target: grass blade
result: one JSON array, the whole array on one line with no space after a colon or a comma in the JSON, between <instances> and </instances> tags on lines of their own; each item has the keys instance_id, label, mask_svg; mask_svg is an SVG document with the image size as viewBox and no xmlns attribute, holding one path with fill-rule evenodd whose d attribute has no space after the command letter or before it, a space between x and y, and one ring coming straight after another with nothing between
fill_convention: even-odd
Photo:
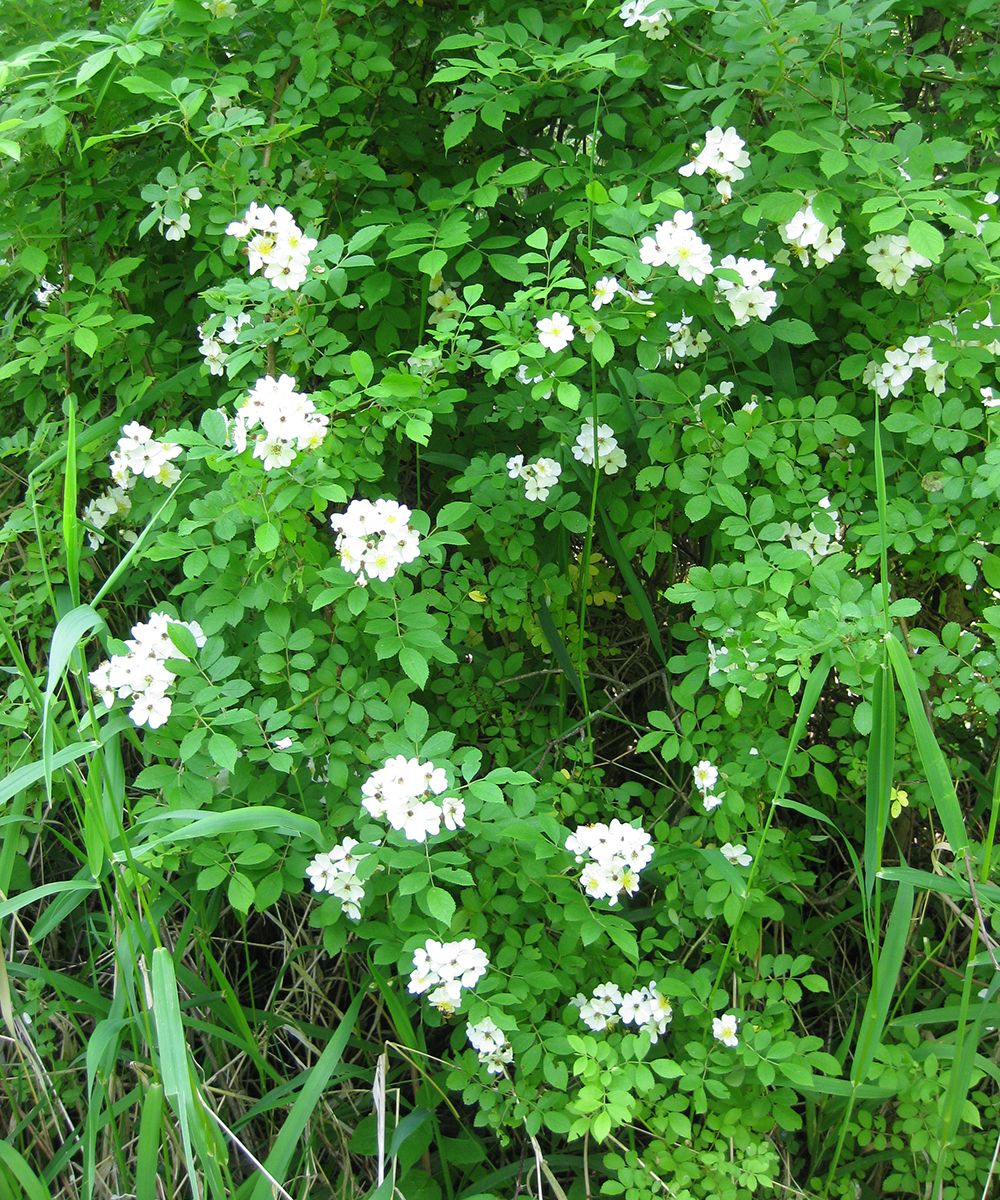
<instances>
[{"instance_id":1,"label":"grass blade","mask_svg":"<svg viewBox=\"0 0 1000 1200\"><path fill-rule=\"evenodd\" d=\"M163 1114L163 1086L157 1082L150 1086L143 1104L137 1148L135 1172L135 1200L156 1200L156 1186Z\"/></svg>"},{"instance_id":2,"label":"grass blade","mask_svg":"<svg viewBox=\"0 0 1000 1200\"><path fill-rule=\"evenodd\" d=\"M70 396L68 400L68 423L63 503L63 521L62 525L67 567L67 580L74 605L80 606L79 560L80 556L79 531L79 521L77 515L78 492L77 471L76 405L75 396Z\"/></svg>"},{"instance_id":3,"label":"grass blade","mask_svg":"<svg viewBox=\"0 0 1000 1200\"><path fill-rule=\"evenodd\" d=\"M283 1185L294 1150L299 1145L305 1128L322 1098L331 1077L339 1064L357 1019L365 994L363 990L355 998L341 1020L340 1024L311 1071L287 1117L264 1164L268 1172ZM271 1185L264 1175L258 1175L250 1200L271 1200ZM244 1185L236 1195L246 1196Z\"/></svg>"},{"instance_id":4,"label":"grass blade","mask_svg":"<svg viewBox=\"0 0 1000 1200\"><path fill-rule=\"evenodd\" d=\"M544 601L539 606L537 612L540 628L551 650L564 674L576 692L581 701L585 702L583 689L578 675L561 636Z\"/></svg>"},{"instance_id":5,"label":"grass blade","mask_svg":"<svg viewBox=\"0 0 1000 1200\"><path fill-rule=\"evenodd\" d=\"M904 882L899 885L888 924L872 987L861 1023L858 1046L852 1063L851 1076L852 1084L857 1085L864 1083L885 1029L890 1005L905 954L913 908L914 889L911 883Z\"/></svg>"},{"instance_id":6,"label":"grass blade","mask_svg":"<svg viewBox=\"0 0 1000 1200\"><path fill-rule=\"evenodd\" d=\"M881 865L883 843L890 809L890 797L893 778L896 721L895 716L895 690L888 664L884 662L876 669L872 699L873 721L870 735L866 789L866 816L864 858L864 885L866 901L870 902Z\"/></svg>"},{"instance_id":7,"label":"grass blade","mask_svg":"<svg viewBox=\"0 0 1000 1200\"><path fill-rule=\"evenodd\" d=\"M896 635L887 640L889 657L905 701L910 724L936 809L952 852L959 856L969 843L968 834L945 757L938 744L925 711L914 671L905 648Z\"/></svg>"}]
</instances>

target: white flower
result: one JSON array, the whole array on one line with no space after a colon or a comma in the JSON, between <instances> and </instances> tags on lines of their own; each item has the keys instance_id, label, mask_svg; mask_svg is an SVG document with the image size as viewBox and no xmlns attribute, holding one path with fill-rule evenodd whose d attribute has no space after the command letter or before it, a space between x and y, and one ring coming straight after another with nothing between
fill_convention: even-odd
<instances>
[{"instance_id":1,"label":"white flower","mask_svg":"<svg viewBox=\"0 0 1000 1200\"><path fill-rule=\"evenodd\" d=\"M703 797L704 807L706 812L712 811L723 803L724 793L721 795L708 794Z\"/></svg>"},{"instance_id":2,"label":"white flower","mask_svg":"<svg viewBox=\"0 0 1000 1200\"><path fill-rule=\"evenodd\" d=\"M367 500L353 500L345 513L332 515L330 525L337 533L336 545L342 568L363 578L376 578L385 581L392 577L401 565L413 561L419 554L419 533L409 525L410 509L391 500L381 499L374 504Z\"/></svg>"},{"instance_id":3,"label":"white flower","mask_svg":"<svg viewBox=\"0 0 1000 1200\"><path fill-rule=\"evenodd\" d=\"M996 395L992 387L987 386L980 389L984 407L988 409L1000 407L1000 396Z\"/></svg>"},{"instance_id":4,"label":"white flower","mask_svg":"<svg viewBox=\"0 0 1000 1200\"><path fill-rule=\"evenodd\" d=\"M736 865L747 867L751 865L753 861L752 856L747 853L744 844L734 845L728 842L720 847L720 851L728 861Z\"/></svg>"},{"instance_id":5,"label":"white flower","mask_svg":"<svg viewBox=\"0 0 1000 1200\"><path fill-rule=\"evenodd\" d=\"M702 760L694 767L693 774L695 785L704 793L711 791L718 779L718 769L708 760Z\"/></svg>"},{"instance_id":6,"label":"white flower","mask_svg":"<svg viewBox=\"0 0 1000 1200\"><path fill-rule=\"evenodd\" d=\"M731 1014L726 1014L721 1017L713 1018L713 1037L730 1048L736 1048L738 1044L738 1018Z\"/></svg>"},{"instance_id":7,"label":"white flower","mask_svg":"<svg viewBox=\"0 0 1000 1200\"><path fill-rule=\"evenodd\" d=\"M235 17L237 12L235 3L230 0L202 0L202 7L209 11L210 15L215 19L230 18Z\"/></svg>"},{"instance_id":8,"label":"white flower","mask_svg":"<svg viewBox=\"0 0 1000 1200\"><path fill-rule=\"evenodd\" d=\"M596 442L596 457L599 468L611 476L628 464L624 453L619 447L612 427L603 424L597 427L596 436L592 422L585 422L577 436L572 451L574 458L589 466L595 465L595 440Z\"/></svg>"},{"instance_id":9,"label":"white flower","mask_svg":"<svg viewBox=\"0 0 1000 1200\"><path fill-rule=\"evenodd\" d=\"M467 1028L467 1037L470 1044L478 1053L480 1062L486 1065L489 1074L502 1074L504 1065L513 1061L513 1053L509 1042L503 1032L488 1016L474 1025L470 1024Z\"/></svg>"},{"instance_id":10,"label":"white flower","mask_svg":"<svg viewBox=\"0 0 1000 1200\"><path fill-rule=\"evenodd\" d=\"M51 301L52 297L58 293L60 289L58 285L52 284L48 280L43 278L40 283L34 294L35 302L43 307L47 307Z\"/></svg>"},{"instance_id":11,"label":"white flower","mask_svg":"<svg viewBox=\"0 0 1000 1200\"><path fill-rule=\"evenodd\" d=\"M183 211L178 218L171 218L161 217L159 224L159 230L164 233L165 239L177 241L185 237L190 228L190 215Z\"/></svg>"},{"instance_id":12,"label":"white flower","mask_svg":"<svg viewBox=\"0 0 1000 1200\"><path fill-rule=\"evenodd\" d=\"M611 302L620 289L617 278L613 276L608 276L598 279L594 286L594 298L591 305L595 311L599 311L601 307Z\"/></svg>"},{"instance_id":13,"label":"white flower","mask_svg":"<svg viewBox=\"0 0 1000 1200\"><path fill-rule=\"evenodd\" d=\"M536 322L536 327L538 331L538 339L542 346L554 352L560 351L574 339L575 329L568 317L558 312L554 312L550 318L543 318Z\"/></svg>"},{"instance_id":14,"label":"white flower","mask_svg":"<svg viewBox=\"0 0 1000 1200\"><path fill-rule=\"evenodd\" d=\"M460 1001L462 989L473 989L488 967L488 958L471 937L457 942L447 944L428 939L423 947L418 947L413 954L413 966L408 987L411 994L421 994L431 988L440 988L430 999L438 1008L445 999L453 1009Z\"/></svg>"},{"instance_id":15,"label":"white flower","mask_svg":"<svg viewBox=\"0 0 1000 1200\"><path fill-rule=\"evenodd\" d=\"M640 258L642 262L652 266L667 265L674 267L682 278L700 285L708 274L712 273L711 249L693 230L693 213L678 210L670 220L662 222L656 226L654 235L643 238L640 244Z\"/></svg>"}]
</instances>

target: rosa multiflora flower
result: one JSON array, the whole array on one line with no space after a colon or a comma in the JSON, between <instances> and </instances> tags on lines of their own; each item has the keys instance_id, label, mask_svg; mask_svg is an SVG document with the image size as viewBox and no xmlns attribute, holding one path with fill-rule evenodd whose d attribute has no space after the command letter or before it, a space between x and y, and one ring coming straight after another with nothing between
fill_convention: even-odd
<instances>
[{"instance_id":1,"label":"rosa multiflora flower","mask_svg":"<svg viewBox=\"0 0 1000 1200\"><path fill-rule=\"evenodd\" d=\"M642 262L652 266L668 265L676 269L681 278L700 285L713 270L711 249L693 229L694 213L678 210L671 219L657 224L653 235L644 237L640 244L640 258Z\"/></svg>"},{"instance_id":2,"label":"rosa multiflora flower","mask_svg":"<svg viewBox=\"0 0 1000 1200\"><path fill-rule=\"evenodd\" d=\"M465 809L464 802L454 797L435 800L448 789L446 772L432 763L422 763L417 759L399 755L390 759L370 776L362 786L362 805L373 818L386 820L395 829L402 831L408 840L423 842L429 837L439 835L442 819L447 829L452 830L464 827Z\"/></svg>"},{"instance_id":3,"label":"rosa multiflora flower","mask_svg":"<svg viewBox=\"0 0 1000 1200\"><path fill-rule=\"evenodd\" d=\"M562 469L560 462L541 456L535 463L525 464L522 455L516 455L507 460L508 476L513 479L522 479L525 483L526 499L544 502L547 498L550 490L558 481Z\"/></svg>"},{"instance_id":4,"label":"rosa multiflora flower","mask_svg":"<svg viewBox=\"0 0 1000 1200\"><path fill-rule=\"evenodd\" d=\"M363 587L371 578L386 581L393 576L401 565L415 560L419 554L420 534L409 523L410 509L394 500L382 499L374 501L360 499L352 501L345 512L331 516L331 526L337 533L336 545L342 567L349 572L358 576L358 583Z\"/></svg>"},{"instance_id":5,"label":"rosa multiflora flower","mask_svg":"<svg viewBox=\"0 0 1000 1200\"><path fill-rule=\"evenodd\" d=\"M204 646L206 638L197 622L184 622L155 611L147 621L131 627L132 638L125 640L127 654L114 656L89 673L88 679L107 709L112 707L116 698L133 700L130 717L137 726L147 725L151 729L157 729L165 723L171 713L171 698L165 694L177 676L165 665L168 659L187 659L170 638L168 627L172 624L183 626L191 632L198 647Z\"/></svg>"},{"instance_id":6,"label":"rosa multiflora flower","mask_svg":"<svg viewBox=\"0 0 1000 1200\"><path fill-rule=\"evenodd\" d=\"M470 1044L478 1053L479 1061L487 1066L488 1073L496 1075L503 1073L504 1066L513 1061L513 1052L505 1034L488 1016L480 1021L467 1027L467 1038Z\"/></svg>"},{"instance_id":7,"label":"rosa multiflora flower","mask_svg":"<svg viewBox=\"0 0 1000 1200\"><path fill-rule=\"evenodd\" d=\"M317 240L305 236L288 210L281 206L274 209L252 202L242 219L230 223L225 230L227 235L244 238L253 233L246 247L249 272L253 274L260 270L272 285L282 291L297 290L307 277L310 253L318 244Z\"/></svg>"},{"instance_id":8,"label":"rosa multiflora flower","mask_svg":"<svg viewBox=\"0 0 1000 1200\"><path fill-rule=\"evenodd\" d=\"M460 1002L463 990L473 990L490 965L488 957L471 937L456 942L442 943L430 938L413 952L413 967L407 988L411 994L420 995L433 989L428 998L432 1004L447 1015L451 1015Z\"/></svg>"},{"instance_id":9,"label":"rosa multiflora flower","mask_svg":"<svg viewBox=\"0 0 1000 1200\"><path fill-rule=\"evenodd\" d=\"M536 327L538 331L538 339L542 346L554 352L562 351L574 338L575 330L568 317L558 312L554 312L550 318L543 318L536 322Z\"/></svg>"},{"instance_id":10,"label":"rosa multiflora flower","mask_svg":"<svg viewBox=\"0 0 1000 1200\"><path fill-rule=\"evenodd\" d=\"M654 856L649 833L615 819L609 824L600 823L588 826L578 826L575 832L567 836L566 849L575 856L578 863L584 863L579 880L584 891L594 899L608 899L610 905L615 905L622 893L633 895L638 888L640 872Z\"/></svg>"},{"instance_id":11,"label":"rosa multiflora flower","mask_svg":"<svg viewBox=\"0 0 1000 1200\"><path fill-rule=\"evenodd\" d=\"M611 426L604 424L598 426L595 433L593 422L584 422L574 444L572 451L574 458L588 466L593 466L596 458L599 468L609 475L615 474L627 465L626 456L619 446Z\"/></svg>"},{"instance_id":12,"label":"rosa multiflora flower","mask_svg":"<svg viewBox=\"0 0 1000 1200\"><path fill-rule=\"evenodd\" d=\"M732 1014L726 1014L721 1017L713 1018L713 1037L730 1048L736 1048L738 1044L738 1018Z\"/></svg>"},{"instance_id":13,"label":"rosa multiflora flower","mask_svg":"<svg viewBox=\"0 0 1000 1200\"><path fill-rule=\"evenodd\" d=\"M619 1022L636 1026L637 1030L647 1032L653 1045L665 1033L673 1014L669 998L660 992L657 985L652 982L645 986L625 993L612 981L595 988L589 999L580 992L570 1003L579 1010L580 1019L594 1032L600 1032L613 1027Z\"/></svg>"}]
</instances>

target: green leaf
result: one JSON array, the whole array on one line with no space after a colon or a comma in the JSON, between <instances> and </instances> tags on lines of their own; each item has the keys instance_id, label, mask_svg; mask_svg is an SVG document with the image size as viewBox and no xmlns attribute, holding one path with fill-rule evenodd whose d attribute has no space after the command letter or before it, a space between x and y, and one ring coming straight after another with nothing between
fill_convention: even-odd
<instances>
[{"instance_id":1,"label":"green leaf","mask_svg":"<svg viewBox=\"0 0 1000 1200\"><path fill-rule=\"evenodd\" d=\"M476 115L473 111L456 115L445 131L443 141L445 151L450 150L465 140L471 132L476 122Z\"/></svg>"},{"instance_id":2,"label":"green leaf","mask_svg":"<svg viewBox=\"0 0 1000 1200\"><path fill-rule=\"evenodd\" d=\"M236 872L230 877L227 889L227 898L234 909L238 912L246 915L253 903L255 896L255 888L248 878L240 872Z\"/></svg>"},{"instance_id":3,"label":"green leaf","mask_svg":"<svg viewBox=\"0 0 1000 1200\"><path fill-rule=\"evenodd\" d=\"M20 265L27 271L37 276L43 275L48 261L47 255L40 248L32 246L25 246L20 252Z\"/></svg>"},{"instance_id":4,"label":"green leaf","mask_svg":"<svg viewBox=\"0 0 1000 1200\"><path fill-rule=\"evenodd\" d=\"M912 220L909 225L908 232L908 238L914 250L918 253L928 258L935 263L939 261L944 250L944 237L936 227L922 220Z\"/></svg>"},{"instance_id":5,"label":"green leaf","mask_svg":"<svg viewBox=\"0 0 1000 1200\"><path fill-rule=\"evenodd\" d=\"M817 145L794 130L785 129L778 131L765 141L764 145L773 149L780 153L793 154L800 154L813 152L820 148Z\"/></svg>"},{"instance_id":6,"label":"green leaf","mask_svg":"<svg viewBox=\"0 0 1000 1200\"><path fill-rule=\"evenodd\" d=\"M546 164L530 160L520 162L501 172L495 181L498 185L511 187L528 185L536 180L546 169Z\"/></svg>"},{"instance_id":7,"label":"green leaf","mask_svg":"<svg viewBox=\"0 0 1000 1200\"><path fill-rule=\"evenodd\" d=\"M592 347L593 355L599 366L605 366L614 357L615 349L614 343L610 335L603 329L595 335Z\"/></svg>"},{"instance_id":8,"label":"green leaf","mask_svg":"<svg viewBox=\"0 0 1000 1200\"><path fill-rule=\"evenodd\" d=\"M811 343L816 340L817 336L808 323L802 320L793 318L774 321L768 326L775 336L784 342L799 345Z\"/></svg>"},{"instance_id":9,"label":"green leaf","mask_svg":"<svg viewBox=\"0 0 1000 1200\"><path fill-rule=\"evenodd\" d=\"M645 75L649 69L650 64L643 55L636 53L629 53L616 58L614 66L614 73L621 79L636 79Z\"/></svg>"},{"instance_id":10,"label":"green leaf","mask_svg":"<svg viewBox=\"0 0 1000 1200\"><path fill-rule=\"evenodd\" d=\"M91 329L87 327L79 327L74 331L73 342L83 353L92 358L99 348L99 340L97 334Z\"/></svg>"},{"instance_id":11,"label":"green leaf","mask_svg":"<svg viewBox=\"0 0 1000 1200\"><path fill-rule=\"evenodd\" d=\"M418 261L418 269L425 274L432 277L442 271L448 262L448 253L441 249L432 249L423 254ZM352 368L353 366L353 356L352 354Z\"/></svg>"},{"instance_id":12,"label":"green leaf","mask_svg":"<svg viewBox=\"0 0 1000 1200\"><path fill-rule=\"evenodd\" d=\"M893 602L890 606L889 611L890 615L898 617L911 617L919 613L922 607L920 601L912 597L903 597Z\"/></svg>"},{"instance_id":13,"label":"green leaf","mask_svg":"<svg viewBox=\"0 0 1000 1200\"><path fill-rule=\"evenodd\" d=\"M709 497L703 494L689 498L685 505L685 514L689 520L693 524L705 518L711 511L712 506Z\"/></svg>"},{"instance_id":14,"label":"green leaf","mask_svg":"<svg viewBox=\"0 0 1000 1200\"><path fill-rule=\"evenodd\" d=\"M276 550L280 542L280 536L276 526L269 524L263 524L256 527L254 533L255 544L258 550L265 554L271 554Z\"/></svg>"},{"instance_id":15,"label":"green leaf","mask_svg":"<svg viewBox=\"0 0 1000 1200\"><path fill-rule=\"evenodd\" d=\"M455 913L456 905L454 898L444 889L431 886L423 895L427 910L444 928L449 928Z\"/></svg>"},{"instance_id":16,"label":"green leaf","mask_svg":"<svg viewBox=\"0 0 1000 1200\"><path fill-rule=\"evenodd\" d=\"M820 160L820 167L825 177L829 179L843 171L850 165L850 160L841 150L829 149L822 154Z\"/></svg>"},{"instance_id":17,"label":"green leaf","mask_svg":"<svg viewBox=\"0 0 1000 1200\"><path fill-rule=\"evenodd\" d=\"M210 755L213 761L219 767L230 771L234 769L240 753L233 739L224 734L214 733L209 740L208 747Z\"/></svg>"},{"instance_id":18,"label":"green leaf","mask_svg":"<svg viewBox=\"0 0 1000 1200\"><path fill-rule=\"evenodd\" d=\"M366 351L356 350L351 353L350 358L351 369L361 386L368 387L374 377L374 367L371 357Z\"/></svg>"},{"instance_id":19,"label":"green leaf","mask_svg":"<svg viewBox=\"0 0 1000 1200\"><path fill-rule=\"evenodd\" d=\"M405 645L399 652L399 664L406 675L420 688L425 687L429 676L429 668L426 659L417 650Z\"/></svg>"},{"instance_id":20,"label":"green leaf","mask_svg":"<svg viewBox=\"0 0 1000 1200\"><path fill-rule=\"evenodd\" d=\"M198 651L194 635L187 626L175 621L170 621L167 627L168 635L172 643L182 656L190 660L196 660Z\"/></svg>"}]
</instances>

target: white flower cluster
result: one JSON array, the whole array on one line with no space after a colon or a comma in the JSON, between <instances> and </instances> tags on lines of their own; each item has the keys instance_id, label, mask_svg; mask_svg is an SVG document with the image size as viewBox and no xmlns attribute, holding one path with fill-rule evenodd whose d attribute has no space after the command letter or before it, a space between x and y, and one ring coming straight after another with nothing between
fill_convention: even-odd
<instances>
[{"instance_id":1,"label":"white flower cluster","mask_svg":"<svg viewBox=\"0 0 1000 1200\"><path fill-rule=\"evenodd\" d=\"M668 363L674 358L680 359L697 357L706 352L711 340L710 336L706 330L700 330L696 335L691 332L692 317L683 314L679 322L666 324L671 337L663 351L663 357Z\"/></svg>"},{"instance_id":2,"label":"white flower cluster","mask_svg":"<svg viewBox=\"0 0 1000 1200\"><path fill-rule=\"evenodd\" d=\"M362 805L373 818L387 820L394 829L401 830L409 841L426 842L427 837L439 835L442 819L446 828L453 831L465 826L465 806L461 799L446 797L437 803L430 797L442 795L448 788L447 776L443 768L435 768L433 763L420 763L418 759L399 755L388 760L383 767L375 771L362 786Z\"/></svg>"},{"instance_id":3,"label":"white flower cluster","mask_svg":"<svg viewBox=\"0 0 1000 1200\"><path fill-rule=\"evenodd\" d=\"M580 881L585 893L596 899L606 898L613 907L622 891L631 896L638 889L640 872L651 860L654 852L649 834L643 830L613 819L610 824L601 823L589 826L580 826L567 838L566 849L575 856L579 864L589 859L581 874Z\"/></svg>"},{"instance_id":4,"label":"white flower cluster","mask_svg":"<svg viewBox=\"0 0 1000 1200\"><path fill-rule=\"evenodd\" d=\"M575 329L568 317L558 312L554 312L551 317L539 319L535 324L538 331L538 340L542 346L554 352L558 352L564 348L574 339Z\"/></svg>"},{"instance_id":5,"label":"white flower cluster","mask_svg":"<svg viewBox=\"0 0 1000 1200\"><path fill-rule=\"evenodd\" d=\"M636 1026L638 1031L646 1031L654 1045L665 1032L672 1019L673 1011L668 997L660 993L655 982L624 994L616 984L610 982L596 987L588 1000L581 992L570 1003L579 1010L581 1020L593 1031L599 1032L615 1025L618 1021Z\"/></svg>"},{"instance_id":6,"label":"white flower cluster","mask_svg":"<svg viewBox=\"0 0 1000 1200\"><path fill-rule=\"evenodd\" d=\"M701 176L708 172L717 177L716 188L725 203L732 198L732 182L744 179L744 169L750 165L749 155L744 150L745 143L733 126L725 130L717 126L707 130L704 146L693 160L679 168L679 174L686 177L696 174Z\"/></svg>"},{"instance_id":7,"label":"white flower cluster","mask_svg":"<svg viewBox=\"0 0 1000 1200\"><path fill-rule=\"evenodd\" d=\"M612 427L605 424L599 425L596 430L596 439L593 421L583 424L572 449L573 457L588 466L594 465L596 440L596 456L599 468L610 476L628 464L624 451L619 447Z\"/></svg>"},{"instance_id":8,"label":"white flower cluster","mask_svg":"<svg viewBox=\"0 0 1000 1200\"><path fill-rule=\"evenodd\" d=\"M428 997L429 1002L445 1015L452 1015L460 1002L463 989L473 989L485 973L489 965L487 954L478 947L472 937L451 943L442 943L428 938L423 947L418 947L413 954L413 966L407 990L417 996L435 988Z\"/></svg>"},{"instance_id":9,"label":"white flower cluster","mask_svg":"<svg viewBox=\"0 0 1000 1200\"><path fill-rule=\"evenodd\" d=\"M134 486L134 479L141 476L166 486L173 486L180 478L180 470L173 466L171 460L181 454L183 448L175 443L161 442L153 438L151 430L137 422L132 422L122 428L122 436L118 440L118 449L110 454L111 475L116 485L127 490Z\"/></svg>"},{"instance_id":10,"label":"white flower cluster","mask_svg":"<svg viewBox=\"0 0 1000 1200\"><path fill-rule=\"evenodd\" d=\"M562 469L558 461L541 456L535 463L524 464L524 455L516 455L507 460L507 469L510 479L522 479L525 483L526 499L531 500L545 501L551 488L557 483Z\"/></svg>"},{"instance_id":11,"label":"white flower cluster","mask_svg":"<svg viewBox=\"0 0 1000 1200\"><path fill-rule=\"evenodd\" d=\"M923 370L926 389L937 395L942 395L946 388L945 366L935 361L930 336L910 336L904 343L902 348L892 347L886 351L884 363L868 362L862 377L863 382L876 391L879 398L885 399L890 395L899 397L915 370Z\"/></svg>"},{"instance_id":12,"label":"white flower cluster","mask_svg":"<svg viewBox=\"0 0 1000 1200\"><path fill-rule=\"evenodd\" d=\"M739 284L717 275L716 279L718 288L728 302L737 326L745 326L753 318L765 321L774 310L777 302L776 291L764 289L763 284L771 280L776 270L762 260L728 255L719 262L719 267L736 272L742 280Z\"/></svg>"},{"instance_id":13,"label":"white flower cluster","mask_svg":"<svg viewBox=\"0 0 1000 1200\"><path fill-rule=\"evenodd\" d=\"M201 341L198 352L203 355L212 375L221 376L224 372L224 365L228 356L222 346L237 343L240 328L252 321L250 315L242 312L235 316L230 315L225 318L222 328L213 333L206 333L203 325L197 327Z\"/></svg>"},{"instance_id":14,"label":"white flower cluster","mask_svg":"<svg viewBox=\"0 0 1000 1200\"><path fill-rule=\"evenodd\" d=\"M328 852L322 852L315 857L305 870L316 892L326 892L342 900L343 912L352 920L360 919L360 905L364 898L363 884L357 879L357 871L361 862L367 855L354 853L355 849L360 843L355 839L348 837Z\"/></svg>"},{"instance_id":15,"label":"white flower cluster","mask_svg":"<svg viewBox=\"0 0 1000 1200\"><path fill-rule=\"evenodd\" d=\"M694 767L693 776L695 784L701 792L705 809L708 812L721 805L725 796L725 792L714 793L719 776L718 769L708 760L702 760ZM712 650L711 643L709 643L711 655ZM712 667L710 663L710 672Z\"/></svg>"},{"instance_id":16,"label":"white flower cluster","mask_svg":"<svg viewBox=\"0 0 1000 1200\"><path fill-rule=\"evenodd\" d=\"M415 560L419 554L419 532L409 524L410 510L394 500L379 499L374 502L363 499L352 501L344 514L334 514L329 521L337 534L336 545L342 568L358 576L357 584L365 587L369 579L389 580L402 564Z\"/></svg>"},{"instance_id":17,"label":"white flower cluster","mask_svg":"<svg viewBox=\"0 0 1000 1200\"><path fill-rule=\"evenodd\" d=\"M693 213L677 210L672 219L656 224L654 235L645 236L640 243L640 258L643 263L653 266L668 265L676 269L681 278L700 285L713 270L710 246L702 240L694 230L693 224L694 220Z\"/></svg>"},{"instance_id":18,"label":"white flower cluster","mask_svg":"<svg viewBox=\"0 0 1000 1200\"><path fill-rule=\"evenodd\" d=\"M896 293L900 293L918 268L926 268L932 265L931 260L915 251L906 235L884 234L876 237L863 248L868 253L867 263L875 271L877 282L884 287Z\"/></svg>"},{"instance_id":19,"label":"white flower cluster","mask_svg":"<svg viewBox=\"0 0 1000 1200\"><path fill-rule=\"evenodd\" d=\"M713 1018L713 1037L730 1048L736 1048L738 1044L738 1018L732 1014L726 1014L721 1017Z\"/></svg>"},{"instance_id":20,"label":"white flower cluster","mask_svg":"<svg viewBox=\"0 0 1000 1200\"><path fill-rule=\"evenodd\" d=\"M100 531L106 528L112 521L126 517L132 509L132 500L128 493L129 488L115 485L105 490L102 495L90 501L82 511L82 519L91 528L87 531L90 548L96 550L104 543L105 539ZM136 541L135 531L126 530L122 533L125 541ZM130 488L134 483L134 478L130 477Z\"/></svg>"},{"instance_id":21,"label":"white flower cluster","mask_svg":"<svg viewBox=\"0 0 1000 1200\"><path fill-rule=\"evenodd\" d=\"M246 247L249 271L252 275L262 268L264 276L276 288L282 291L297 290L307 277L310 253L318 244L316 240L305 236L288 210L281 206L274 209L252 202L241 220L229 223L225 231L227 235L242 238L254 233Z\"/></svg>"},{"instance_id":22,"label":"white flower cluster","mask_svg":"<svg viewBox=\"0 0 1000 1200\"><path fill-rule=\"evenodd\" d=\"M751 865L753 861L752 857L747 851L746 846L742 844L734 845L729 842L720 847L720 852L731 864L747 867Z\"/></svg>"},{"instance_id":23,"label":"white flower cluster","mask_svg":"<svg viewBox=\"0 0 1000 1200\"><path fill-rule=\"evenodd\" d=\"M781 524L784 531L783 537L789 540L790 547L794 550L802 550L809 554L810 558L814 561L828 554L840 552L843 548L833 535L823 533L816 527L815 522L811 522L809 528L804 532L798 524L786 521ZM826 510L829 517L836 523L838 517L837 510L831 509L829 497L825 497L819 501L820 506Z\"/></svg>"},{"instance_id":24,"label":"white flower cluster","mask_svg":"<svg viewBox=\"0 0 1000 1200\"><path fill-rule=\"evenodd\" d=\"M248 445L248 433L259 425L261 429L254 442L253 458L261 459L265 470L289 466L294 460L298 451L316 449L323 444L330 419L317 411L312 401L306 394L295 392L295 378L283 373L277 380L268 375L258 379L242 404L237 407L230 431L235 450L241 454Z\"/></svg>"},{"instance_id":25,"label":"white flower cluster","mask_svg":"<svg viewBox=\"0 0 1000 1200\"><path fill-rule=\"evenodd\" d=\"M505 1033L488 1017L484 1017L480 1022L467 1026L467 1037L470 1044L478 1053L480 1063L486 1064L488 1074L497 1075L503 1073L504 1066L513 1061L513 1052Z\"/></svg>"},{"instance_id":26,"label":"white flower cluster","mask_svg":"<svg viewBox=\"0 0 1000 1200\"><path fill-rule=\"evenodd\" d=\"M812 208L812 203L815 193L804 196L804 206L786 223L778 226L778 231L783 241L792 248L804 266L810 266L810 252L815 255L817 262L829 264L844 250L845 244L842 227L831 228L818 218Z\"/></svg>"},{"instance_id":27,"label":"white flower cluster","mask_svg":"<svg viewBox=\"0 0 1000 1200\"><path fill-rule=\"evenodd\" d=\"M456 319L460 308L457 290L459 285L455 283L445 283L441 271L434 276L430 279L429 286L428 304L431 310L428 319L430 323L436 325L445 319Z\"/></svg>"},{"instance_id":28,"label":"white flower cluster","mask_svg":"<svg viewBox=\"0 0 1000 1200\"><path fill-rule=\"evenodd\" d=\"M132 637L126 640L127 654L112 656L87 676L107 709L112 707L116 697L134 700L129 716L138 727L147 724L151 730L161 727L170 715L172 700L165 694L177 676L166 666L166 659L184 659L185 655L174 646L168 631L171 624L182 625L191 632L199 649L205 644L205 637L198 623L179 621L162 613L153 612L145 624L132 626Z\"/></svg>"},{"instance_id":29,"label":"white flower cluster","mask_svg":"<svg viewBox=\"0 0 1000 1200\"><path fill-rule=\"evenodd\" d=\"M659 0L627 0L620 8L620 15L625 27L629 28L637 24L642 32L652 40L663 40L668 32L671 15L670 10L664 9L648 14L648 10Z\"/></svg>"}]
</instances>

